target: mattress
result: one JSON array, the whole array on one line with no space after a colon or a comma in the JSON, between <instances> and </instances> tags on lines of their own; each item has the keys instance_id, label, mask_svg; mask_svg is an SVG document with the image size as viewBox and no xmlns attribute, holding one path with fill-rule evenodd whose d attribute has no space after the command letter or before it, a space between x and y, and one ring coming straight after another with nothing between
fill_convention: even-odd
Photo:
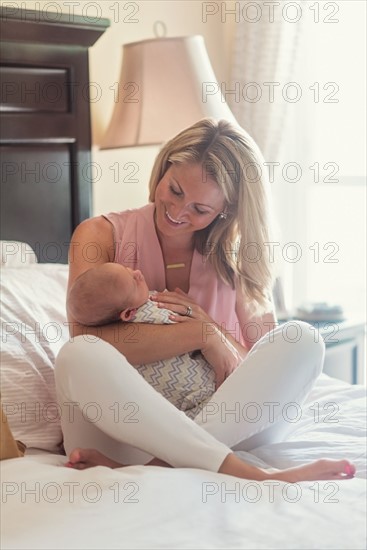
<instances>
[{"instance_id":1,"label":"mattress","mask_svg":"<svg viewBox=\"0 0 367 550\"><path fill-rule=\"evenodd\" d=\"M322 458L347 458L357 465L356 477L350 480L305 482L290 484L278 481L256 482L196 469L172 469L155 466L130 466L113 470L100 466L78 472L65 466L66 456L29 449L25 457L3 461L1 467L2 506L1 511L1 548L6 549L22 549L177 548L305 549L364 549L366 544L366 463L365 428L365 387L345 384L322 373L303 407L302 416L285 442L260 447L249 453L235 452L249 463L263 467L284 468Z\"/></svg>"}]
</instances>

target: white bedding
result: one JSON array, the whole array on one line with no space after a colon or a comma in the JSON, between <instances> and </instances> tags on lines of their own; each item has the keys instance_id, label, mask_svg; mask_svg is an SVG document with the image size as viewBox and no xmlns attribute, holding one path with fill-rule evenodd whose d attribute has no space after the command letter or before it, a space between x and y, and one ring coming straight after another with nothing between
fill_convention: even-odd
<instances>
[{"instance_id":1,"label":"white bedding","mask_svg":"<svg viewBox=\"0 0 367 550\"><path fill-rule=\"evenodd\" d=\"M6 460L1 464L2 500L2 548L27 549L50 548L241 548L363 549L366 544L366 465L364 388L341 383L322 375L304 407L306 418L298 423L288 441L259 448L252 454L237 453L255 464L264 465L261 458L270 466L285 467L322 457L349 457L358 465L356 479L337 482L333 481L305 482L293 485L280 482L258 483L193 469L169 469L150 466L132 466L113 470L101 466L80 472L64 467L65 457L52 454L31 454L22 459ZM340 408L332 423L324 421L327 403L334 403ZM315 403L319 404L320 415L316 424L310 415L316 410Z\"/></svg>"},{"instance_id":2,"label":"white bedding","mask_svg":"<svg viewBox=\"0 0 367 550\"><path fill-rule=\"evenodd\" d=\"M279 482L258 483L193 469L169 469L150 466L131 466L115 470L99 467L80 472L64 467L65 457L56 453L60 437L60 425L43 414L38 418L31 414L22 417L20 403L30 408L40 402L42 412L54 400L53 373L54 356L67 336L64 307L67 266L27 266L19 269L11 267L4 269L2 280L2 398L7 408L10 424L17 438L25 440L29 447L26 457L1 461L1 549L176 548L317 549L364 549L366 545L366 424L365 387L346 384L322 374L303 407L302 416L294 425L286 441L257 448L252 453L238 452L248 462L264 467L284 468L322 458L347 458L357 465L355 479L336 482L324 481L291 485ZM56 321L62 328L59 338L44 328ZM41 338L37 341L29 327L37 328L35 322L40 322Z\"/></svg>"},{"instance_id":3,"label":"white bedding","mask_svg":"<svg viewBox=\"0 0 367 550\"><path fill-rule=\"evenodd\" d=\"M52 454L30 454L24 458L3 461L1 465L2 501L2 536L1 545L2 549L81 548L230 548L263 549L364 549L366 545L366 465L364 388L341 383L322 374L304 407L305 419L300 421L286 442L260 447L251 454L237 453L252 463L261 466L286 467L323 457L350 458L357 466L356 478L351 480L307 482L292 485L279 482L262 483L235 479L229 476L192 469L171 469L149 466L131 466L115 470L99 467L83 471L75 471L63 466L66 457ZM337 423L324 422L331 410L325 408L328 403L334 403L340 409L333 418ZM319 403L319 422L314 423L312 416L317 409L314 403Z\"/></svg>"}]
</instances>

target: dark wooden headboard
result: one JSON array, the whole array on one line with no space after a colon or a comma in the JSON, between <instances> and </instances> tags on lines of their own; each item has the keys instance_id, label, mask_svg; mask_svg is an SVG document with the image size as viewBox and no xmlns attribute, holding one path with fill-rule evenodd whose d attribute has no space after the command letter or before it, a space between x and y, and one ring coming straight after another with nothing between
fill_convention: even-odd
<instances>
[{"instance_id":1,"label":"dark wooden headboard","mask_svg":"<svg viewBox=\"0 0 367 550\"><path fill-rule=\"evenodd\" d=\"M1 203L0 240L15 240L29 243L36 252L39 262L67 262L68 244L74 228L84 219L91 215L91 140L89 86L88 48L93 45L110 24L107 18L92 23L81 16L41 12L3 7L0 12L1 50L0 56L1 96L0 105Z\"/></svg>"}]
</instances>

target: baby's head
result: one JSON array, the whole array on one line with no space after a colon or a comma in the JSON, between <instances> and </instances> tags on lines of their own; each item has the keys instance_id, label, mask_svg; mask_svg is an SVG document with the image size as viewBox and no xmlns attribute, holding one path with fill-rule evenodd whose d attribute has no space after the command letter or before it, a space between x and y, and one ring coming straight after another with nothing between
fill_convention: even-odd
<instances>
[{"instance_id":1,"label":"baby's head","mask_svg":"<svg viewBox=\"0 0 367 550\"><path fill-rule=\"evenodd\" d=\"M144 277L140 270L136 270L117 264L108 264L112 266L112 271L111 275L115 276L115 284L114 291L120 294L118 301L120 305L117 309L118 313L117 317L121 318L124 321L128 321L133 317L135 310L144 304L149 299L149 290Z\"/></svg>"},{"instance_id":2,"label":"baby's head","mask_svg":"<svg viewBox=\"0 0 367 550\"><path fill-rule=\"evenodd\" d=\"M70 312L79 323L87 325L101 325L120 320L128 321L132 318L136 309L146 302L149 296L149 289L141 272L115 263L106 263L85 272L77 278L70 290L68 300Z\"/></svg>"}]
</instances>

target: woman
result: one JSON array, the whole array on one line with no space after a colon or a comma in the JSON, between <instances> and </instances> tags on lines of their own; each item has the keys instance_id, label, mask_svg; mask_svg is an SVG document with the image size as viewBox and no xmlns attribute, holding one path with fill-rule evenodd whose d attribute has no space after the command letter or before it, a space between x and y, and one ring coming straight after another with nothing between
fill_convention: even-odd
<instances>
[{"instance_id":1,"label":"woman","mask_svg":"<svg viewBox=\"0 0 367 550\"><path fill-rule=\"evenodd\" d=\"M99 451L77 449L70 453L70 465L78 469L101 463L113 467L123 464L157 464L175 467L196 467L250 479L282 479L289 482L310 479L340 479L353 476L355 469L349 462L324 460L293 469L272 473L245 464L231 449L249 450L262 444L282 440L292 424L284 417L284 408L292 402L301 405L322 369L325 344L314 339L314 333L306 323L290 323L277 328L270 298L273 282L272 266L267 248L271 239L267 189L261 174L261 155L247 134L227 122L204 119L185 130L166 144L157 157L150 181L150 204L140 209L110 214L86 220L75 230L70 249L69 290L80 275L90 268L115 261L143 273L149 288L159 291L153 296L159 305L175 312L173 325L139 324L134 334L130 325L115 323L99 327L81 326L71 317L72 304L68 300L68 316L73 338L61 351L56 362L56 383L60 402L63 407L62 423L67 453L77 446L94 447ZM133 366L163 360L199 349L215 372L217 391L203 402L203 408L193 421L152 388ZM248 411L251 403L257 413L256 417Z\"/></svg>"}]
</instances>

